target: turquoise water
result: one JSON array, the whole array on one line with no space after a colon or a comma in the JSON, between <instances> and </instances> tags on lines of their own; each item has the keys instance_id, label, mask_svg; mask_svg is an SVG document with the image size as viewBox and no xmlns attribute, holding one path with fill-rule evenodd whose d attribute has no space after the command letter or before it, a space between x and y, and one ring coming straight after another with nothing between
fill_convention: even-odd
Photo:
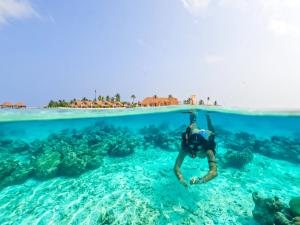
<instances>
[{"instance_id":1,"label":"turquoise water","mask_svg":"<svg viewBox=\"0 0 300 225\"><path fill-rule=\"evenodd\" d=\"M279 196L286 204L292 197L300 195L300 116L296 113L264 113L234 112L218 110L211 110L210 116L216 129L218 176L208 183L190 186L186 190L177 180L172 169L180 147L180 139L189 121L188 114L181 113L185 108L168 107L163 109L115 110L24 110L0 110L0 166L0 224L220 224L256 224L252 215L254 205L251 195L255 190L265 196ZM207 160L186 158L181 169L186 181L193 176L204 176L208 170ZM199 126L206 129L205 110L197 110Z\"/></svg>"}]
</instances>

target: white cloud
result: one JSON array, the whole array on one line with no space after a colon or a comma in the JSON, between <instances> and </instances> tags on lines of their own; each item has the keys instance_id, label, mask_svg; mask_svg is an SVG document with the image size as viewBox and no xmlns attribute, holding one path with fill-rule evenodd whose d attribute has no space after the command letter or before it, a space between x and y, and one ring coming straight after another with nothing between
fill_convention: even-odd
<instances>
[{"instance_id":1,"label":"white cloud","mask_svg":"<svg viewBox=\"0 0 300 225\"><path fill-rule=\"evenodd\" d=\"M285 36L296 37L300 37L300 26L298 26L294 25L282 20L272 19L269 24L269 30L275 34L279 36Z\"/></svg>"},{"instance_id":2,"label":"white cloud","mask_svg":"<svg viewBox=\"0 0 300 225\"><path fill-rule=\"evenodd\" d=\"M246 10L244 9L248 8L249 4L246 0L219 0L219 6L223 7L227 7L241 10Z\"/></svg>"},{"instance_id":3,"label":"white cloud","mask_svg":"<svg viewBox=\"0 0 300 225\"><path fill-rule=\"evenodd\" d=\"M31 5L27 0L0 0L0 26L7 23L11 19L19 19L26 18L38 15Z\"/></svg>"},{"instance_id":4,"label":"white cloud","mask_svg":"<svg viewBox=\"0 0 300 225\"><path fill-rule=\"evenodd\" d=\"M224 8L231 8L244 11L251 12L255 17L260 16L266 25L266 29L273 33L273 34L277 36L294 37L300 37L300 0L253 0L249 1L243 0L218 0L218 6Z\"/></svg>"},{"instance_id":5,"label":"white cloud","mask_svg":"<svg viewBox=\"0 0 300 225\"><path fill-rule=\"evenodd\" d=\"M220 62L223 61L223 57L215 55L207 55L206 57L205 55L204 62L207 64L215 64Z\"/></svg>"},{"instance_id":6,"label":"white cloud","mask_svg":"<svg viewBox=\"0 0 300 225\"><path fill-rule=\"evenodd\" d=\"M300 1L298 0L257 0L259 4L262 8L264 16L267 21L269 31L276 35L280 36L295 37L300 37L300 16L299 12L300 8Z\"/></svg>"},{"instance_id":7,"label":"white cloud","mask_svg":"<svg viewBox=\"0 0 300 225\"><path fill-rule=\"evenodd\" d=\"M197 16L204 10L208 7L211 1L212 0L181 0L185 9L190 13L195 16Z\"/></svg>"}]
</instances>

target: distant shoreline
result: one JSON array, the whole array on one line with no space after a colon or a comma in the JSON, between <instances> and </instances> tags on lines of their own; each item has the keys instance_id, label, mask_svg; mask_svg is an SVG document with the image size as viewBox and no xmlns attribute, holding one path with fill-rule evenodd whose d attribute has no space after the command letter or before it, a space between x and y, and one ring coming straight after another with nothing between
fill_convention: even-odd
<instances>
[{"instance_id":1,"label":"distant shoreline","mask_svg":"<svg viewBox=\"0 0 300 225\"><path fill-rule=\"evenodd\" d=\"M94 111L109 110L125 110L142 109L146 109L167 108L174 108L172 107L181 108L201 109L199 110L204 109L210 111L214 111L219 112L217 111L225 112L223 111L233 112L237 112L258 113L292 113L300 114L300 108L293 108L295 109L289 108L261 108L239 107L230 107L224 106L202 105L187 105L182 104L178 105L166 106L144 107L142 106L130 108L119 107L109 108L82 108L60 107L55 108L35 107L27 107L27 109L44 109L55 110L59 109L68 110L90 110ZM25 109L18 109L21 110L27 110ZM14 110L19 110L17 109L11 109Z\"/></svg>"},{"instance_id":2,"label":"distant shoreline","mask_svg":"<svg viewBox=\"0 0 300 225\"><path fill-rule=\"evenodd\" d=\"M282 109L278 110L270 109L265 109L264 111L256 109L226 107L220 106L210 106L188 105L179 105L177 106L171 106L149 107L127 108L106 108L102 109L94 108L57 108L53 109L43 108L12 109L4 109L0 110L0 122L26 121L43 120L77 119L91 118L112 117L121 116L125 116L160 113L180 112L192 110L200 110L218 113L233 114L249 116L300 116L300 109L293 109L295 110L287 109Z\"/></svg>"}]
</instances>

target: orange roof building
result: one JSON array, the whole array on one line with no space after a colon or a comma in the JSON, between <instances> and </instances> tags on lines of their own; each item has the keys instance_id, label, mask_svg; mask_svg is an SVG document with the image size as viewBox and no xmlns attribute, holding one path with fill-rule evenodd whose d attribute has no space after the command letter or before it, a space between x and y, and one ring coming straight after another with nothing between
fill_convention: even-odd
<instances>
[{"instance_id":1,"label":"orange roof building","mask_svg":"<svg viewBox=\"0 0 300 225\"><path fill-rule=\"evenodd\" d=\"M176 98L171 97L167 98L161 97L147 97L140 103L142 107L143 105L144 107L153 106L163 106L174 105L178 105L179 103L178 99Z\"/></svg>"},{"instance_id":2,"label":"orange roof building","mask_svg":"<svg viewBox=\"0 0 300 225\"><path fill-rule=\"evenodd\" d=\"M10 102L5 102L1 105L0 106L2 108L13 108L14 105Z\"/></svg>"},{"instance_id":3,"label":"orange roof building","mask_svg":"<svg viewBox=\"0 0 300 225\"><path fill-rule=\"evenodd\" d=\"M81 108L83 104L82 103L80 100L76 100L75 102L71 104L71 107L74 108Z\"/></svg>"},{"instance_id":4,"label":"orange roof building","mask_svg":"<svg viewBox=\"0 0 300 225\"><path fill-rule=\"evenodd\" d=\"M16 108L26 108L26 105L24 103L20 102L17 103L13 106Z\"/></svg>"},{"instance_id":5,"label":"orange roof building","mask_svg":"<svg viewBox=\"0 0 300 225\"><path fill-rule=\"evenodd\" d=\"M26 105L24 103L20 102L19 102L15 104L14 104L10 102L4 102L4 103L0 105L0 108L26 108Z\"/></svg>"}]
</instances>

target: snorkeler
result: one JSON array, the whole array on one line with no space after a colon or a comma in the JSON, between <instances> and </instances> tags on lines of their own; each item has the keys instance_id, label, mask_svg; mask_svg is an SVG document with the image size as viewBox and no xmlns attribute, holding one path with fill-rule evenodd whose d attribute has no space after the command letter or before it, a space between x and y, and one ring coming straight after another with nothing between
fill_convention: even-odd
<instances>
[{"instance_id":1,"label":"snorkeler","mask_svg":"<svg viewBox=\"0 0 300 225\"><path fill-rule=\"evenodd\" d=\"M186 156L188 155L193 159L197 157L203 158L207 157L209 166L209 172L205 176L201 178L199 177L195 177L191 178L190 183L191 185L196 184L201 184L209 181L217 176L217 166L215 158L215 149L216 145L214 140L215 132L209 115L207 113L206 116L208 130L198 129L196 121L197 121L197 117L194 112L190 112L190 124L182 135L182 140L181 149L176 160L174 167L174 171L177 177L181 184L183 184L187 189L188 185L181 173L180 168Z\"/></svg>"}]
</instances>

